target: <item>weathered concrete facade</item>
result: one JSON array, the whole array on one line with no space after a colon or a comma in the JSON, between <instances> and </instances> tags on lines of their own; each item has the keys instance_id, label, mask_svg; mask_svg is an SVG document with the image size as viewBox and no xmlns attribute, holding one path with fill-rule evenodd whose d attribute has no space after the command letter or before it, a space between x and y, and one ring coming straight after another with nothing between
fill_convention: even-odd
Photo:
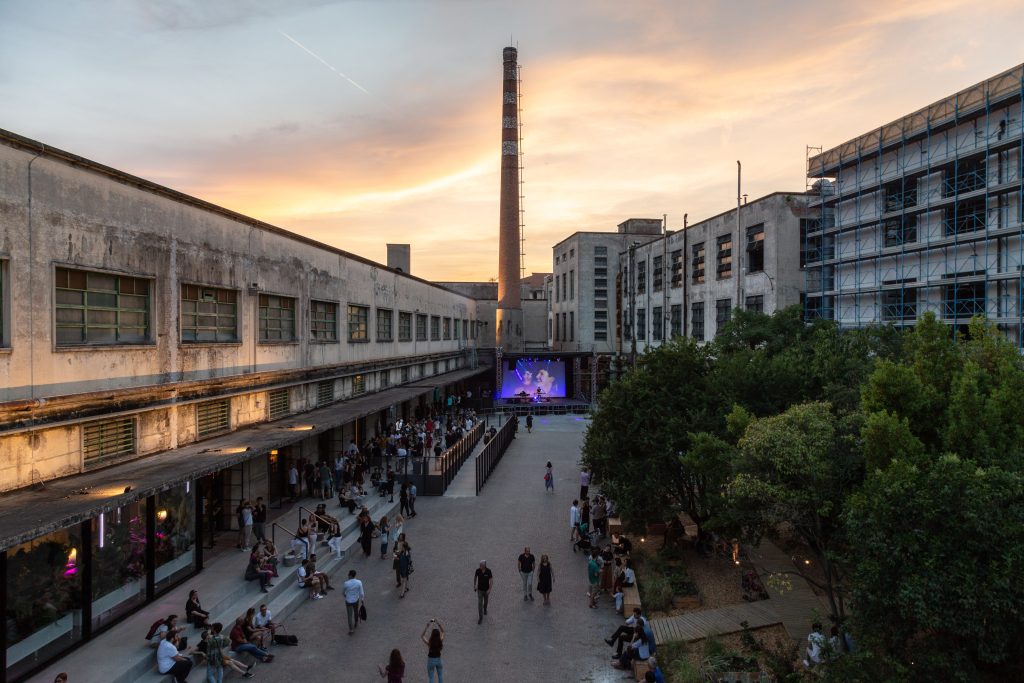
<instances>
[{"instance_id":1,"label":"weathered concrete facade","mask_svg":"<svg viewBox=\"0 0 1024 683\"><path fill-rule=\"evenodd\" d=\"M93 420L129 416L134 420L131 452L95 460L100 466L175 447L196 440L196 403L216 398L230 399L229 429L269 420L268 391L288 390L288 414L466 366L476 340L478 318L475 299L75 156L0 131L0 300L3 312L0 342L0 491L89 469L83 450L83 426ZM205 301L216 313L190 316L193 292L231 302ZM224 339L195 341L210 323Z\"/></svg>"},{"instance_id":2,"label":"weathered concrete facade","mask_svg":"<svg viewBox=\"0 0 1024 683\"><path fill-rule=\"evenodd\" d=\"M615 284L618 254L634 242L648 242L662 233L662 219L629 219L618 226L617 232L577 232L553 246L553 276L551 282L553 296L550 300L551 328L549 333L553 350L565 352L593 352L599 354L611 354L615 352L615 322L618 314Z\"/></svg>"},{"instance_id":3,"label":"weathered concrete facade","mask_svg":"<svg viewBox=\"0 0 1024 683\"><path fill-rule=\"evenodd\" d=\"M638 353L671 337L686 334L702 341L712 339L736 307L769 313L799 303L805 280L800 264L800 221L807 217L806 196L802 193L774 193L743 205L740 210L739 241L736 237L736 209L731 210L654 240L645 241L623 249L617 255L620 306L620 353L629 354L633 351L632 331L636 330L635 346Z\"/></svg>"}]
</instances>

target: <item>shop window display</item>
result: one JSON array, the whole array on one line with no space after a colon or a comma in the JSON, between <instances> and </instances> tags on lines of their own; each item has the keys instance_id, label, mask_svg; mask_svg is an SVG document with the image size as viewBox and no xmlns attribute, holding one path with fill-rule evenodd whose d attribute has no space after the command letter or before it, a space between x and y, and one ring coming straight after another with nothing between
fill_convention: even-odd
<instances>
[{"instance_id":1,"label":"shop window display","mask_svg":"<svg viewBox=\"0 0 1024 683\"><path fill-rule=\"evenodd\" d=\"M155 585L158 592L193 572L195 567L195 491L190 482L155 495Z\"/></svg>"},{"instance_id":2,"label":"shop window display","mask_svg":"<svg viewBox=\"0 0 1024 683\"><path fill-rule=\"evenodd\" d=\"M92 520L92 621L94 630L110 622L145 602L145 586L146 502L143 500L100 515Z\"/></svg>"}]
</instances>

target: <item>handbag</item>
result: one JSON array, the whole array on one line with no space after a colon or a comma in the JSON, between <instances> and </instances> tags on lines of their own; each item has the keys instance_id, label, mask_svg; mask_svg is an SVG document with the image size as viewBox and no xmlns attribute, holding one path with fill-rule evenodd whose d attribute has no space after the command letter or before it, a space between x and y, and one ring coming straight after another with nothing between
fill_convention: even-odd
<instances>
[{"instance_id":1,"label":"handbag","mask_svg":"<svg viewBox=\"0 0 1024 683\"><path fill-rule=\"evenodd\" d=\"M364 621L367 620L367 612L365 606L365 604L361 604L360 607L359 612L359 616L360 620Z\"/></svg>"}]
</instances>

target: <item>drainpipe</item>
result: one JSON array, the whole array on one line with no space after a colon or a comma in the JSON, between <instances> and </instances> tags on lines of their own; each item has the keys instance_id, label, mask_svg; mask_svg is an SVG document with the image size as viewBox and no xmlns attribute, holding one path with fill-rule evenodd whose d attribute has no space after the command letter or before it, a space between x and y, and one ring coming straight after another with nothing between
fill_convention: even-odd
<instances>
[{"instance_id":1,"label":"drainpipe","mask_svg":"<svg viewBox=\"0 0 1024 683\"><path fill-rule=\"evenodd\" d=\"M681 327L682 336L687 336L688 326L688 311L689 307L688 294L688 284L687 265L689 257L688 246L688 236L687 227L688 214L684 212L683 231L682 260L682 329Z\"/></svg>"},{"instance_id":2,"label":"drainpipe","mask_svg":"<svg viewBox=\"0 0 1024 683\"><path fill-rule=\"evenodd\" d=\"M734 308L741 308L741 303L742 290L741 287L742 251L740 247L741 243L740 211L742 202L741 185L741 162L737 159L737 201L736 224L736 238L733 243L734 256L733 261L733 272L736 279L736 302Z\"/></svg>"}]
</instances>

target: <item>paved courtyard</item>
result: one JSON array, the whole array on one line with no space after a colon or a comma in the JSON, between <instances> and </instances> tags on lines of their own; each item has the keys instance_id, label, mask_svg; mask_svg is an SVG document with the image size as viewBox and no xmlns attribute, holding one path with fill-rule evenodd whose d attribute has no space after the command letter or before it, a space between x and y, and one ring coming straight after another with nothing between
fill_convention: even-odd
<instances>
[{"instance_id":1,"label":"paved courtyard","mask_svg":"<svg viewBox=\"0 0 1024 683\"><path fill-rule=\"evenodd\" d=\"M479 497L420 498L417 504L418 517L406 524L415 564L409 595L399 600L390 561L356 556L341 569L355 568L366 585L368 618L353 637L348 636L341 590L333 591L328 599L304 604L286 623L300 639L300 648L276 647L277 661L258 667L256 680L290 682L303 679L363 682L378 680L377 665L386 662L390 649L398 647L407 661L407 682L426 681L426 650L419 638L429 618L437 617L448 632L443 658L447 681L622 681L625 674L608 666L609 649L601 642L620 621L606 598L597 611L587 608L585 562L568 544L568 509L578 490L578 455L587 421L577 416L538 417L532 435L522 428ZM543 607L539 594L535 602L523 602L516 558L527 544L538 558L546 552L553 564L555 579L551 606ZM478 626L476 600L472 587L474 569L483 558L496 575L487 618ZM551 459L556 477L556 494L544 493L544 464ZM189 679L200 680L199 670Z\"/></svg>"}]
</instances>

